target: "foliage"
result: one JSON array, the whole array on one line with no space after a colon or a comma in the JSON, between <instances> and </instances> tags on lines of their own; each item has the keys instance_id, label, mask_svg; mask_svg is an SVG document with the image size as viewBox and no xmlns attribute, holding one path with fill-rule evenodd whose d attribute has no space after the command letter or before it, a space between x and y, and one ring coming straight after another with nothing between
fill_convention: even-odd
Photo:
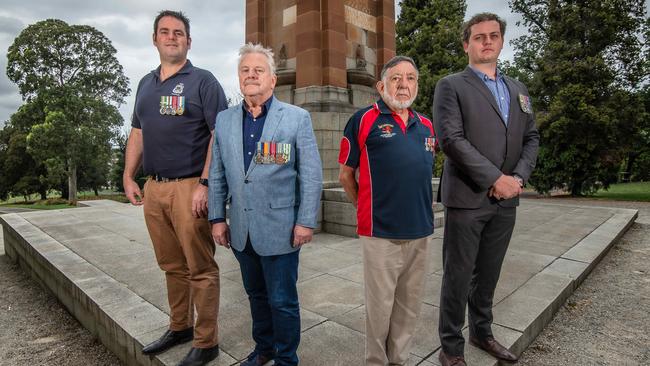
<instances>
[{"instance_id":1,"label":"foliage","mask_svg":"<svg viewBox=\"0 0 650 366\"><path fill-rule=\"evenodd\" d=\"M21 94L27 103L37 101L42 115L31 120L26 139L29 154L46 165L50 176L59 176L62 172L67 177L70 201L76 202L78 176L82 178L81 183L93 188L106 181L107 160L110 153L111 143L123 121L117 109L129 92L128 81L115 55L116 51L108 38L92 27L85 25L70 25L60 20L50 19L32 24L22 31L9 48L7 71L8 78L18 85ZM76 173L84 168L84 174Z\"/></svg>"},{"instance_id":2,"label":"foliage","mask_svg":"<svg viewBox=\"0 0 650 366\"><path fill-rule=\"evenodd\" d=\"M117 145L113 150L114 157L110 175L110 181L117 192L124 192L123 181L122 181L125 165L125 156L129 133L129 131L123 131L117 139ZM137 171L134 180L139 184L140 188L143 188L146 178L141 166Z\"/></svg>"},{"instance_id":3,"label":"foliage","mask_svg":"<svg viewBox=\"0 0 650 366\"><path fill-rule=\"evenodd\" d=\"M462 0L404 0L400 2L401 12L396 23L396 46L397 54L412 57L419 69L418 96L414 103L414 109L422 113L429 115L436 83L444 76L463 70L467 63L461 40L461 28L466 8L466 2Z\"/></svg>"},{"instance_id":4,"label":"foliage","mask_svg":"<svg viewBox=\"0 0 650 366\"><path fill-rule=\"evenodd\" d=\"M512 0L510 4L514 12L521 14L530 33L514 41L517 50L514 68L528 78L529 90L534 100L541 142L538 164L531 181L538 191L547 192L555 188L568 189L573 196L591 193L616 181L619 168L627 153L638 145L639 132L647 127L647 111L640 99L639 87L648 82L647 46L643 38L649 24L645 17L644 3L634 0L575 1L563 0L546 1L538 0Z\"/></svg>"},{"instance_id":5,"label":"foliage","mask_svg":"<svg viewBox=\"0 0 650 366\"><path fill-rule=\"evenodd\" d=\"M44 198L52 182L48 179L46 166L42 161L34 159L27 151L27 138L31 125L44 117L41 107L37 101L31 101L20 107L18 111L12 115L0 132L0 167L3 173L0 177L0 199L6 199L8 195L15 195L26 196L36 192Z\"/></svg>"}]
</instances>

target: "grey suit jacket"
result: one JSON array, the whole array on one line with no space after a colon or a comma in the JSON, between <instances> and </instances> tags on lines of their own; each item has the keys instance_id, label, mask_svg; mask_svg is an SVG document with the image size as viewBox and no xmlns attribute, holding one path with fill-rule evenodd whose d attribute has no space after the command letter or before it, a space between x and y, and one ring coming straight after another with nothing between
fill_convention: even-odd
<instances>
[{"instance_id":1,"label":"grey suit jacket","mask_svg":"<svg viewBox=\"0 0 650 366\"><path fill-rule=\"evenodd\" d=\"M465 208L479 208L496 201L488 196L488 190L501 174L511 175L515 174L527 181L536 163L539 140L539 136L532 111L525 111L519 96L529 97L528 91L522 83L509 77L504 78L510 94L510 113L507 126L500 112L494 96L471 68L467 67L464 71L441 79L436 86L433 104L433 119L439 144L447 157L441 182L442 202L446 207ZM519 200L515 198L498 202L503 207L518 206Z\"/></svg>"},{"instance_id":2,"label":"grey suit jacket","mask_svg":"<svg viewBox=\"0 0 650 366\"><path fill-rule=\"evenodd\" d=\"M244 172L242 127L243 123L242 105L237 105L219 113L215 124L209 180L209 219L226 218L226 201L230 199L230 224L231 246L238 251L244 250L248 234L256 252L264 256L285 254L299 249L291 247L294 224L312 228L316 227L322 187L322 172L321 161L312 127L310 115L306 110L274 99L268 112L260 141L272 141L291 144L291 157L287 164L256 164L254 158L251 162L248 171Z\"/></svg>"}]
</instances>

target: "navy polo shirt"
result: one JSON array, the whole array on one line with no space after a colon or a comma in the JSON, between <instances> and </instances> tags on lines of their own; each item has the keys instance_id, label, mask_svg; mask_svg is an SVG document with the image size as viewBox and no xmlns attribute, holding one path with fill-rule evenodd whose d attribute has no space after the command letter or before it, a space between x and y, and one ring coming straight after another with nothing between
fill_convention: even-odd
<instances>
[{"instance_id":1,"label":"navy polo shirt","mask_svg":"<svg viewBox=\"0 0 650 366\"><path fill-rule=\"evenodd\" d=\"M341 143L339 162L359 170L357 216L358 222L357 231L359 235L393 239L415 239L424 237L433 233L433 220L432 173L434 161L434 152L427 148L427 142L431 143L435 135L432 123L429 119L409 109L409 118L405 122L380 99L373 105L356 112L347 123Z\"/></svg>"},{"instance_id":2,"label":"navy polo shirt","mask_svg":"<svg viewBox=\"0 0 650 366\"><path fill-rule=\"evenodd\" d=\"M186 64L175 74L164 81L160 81L160 66L141 79L137 89L134 111L132 117L132 127L142 129L143 141L143 168L146 175L158 175L169 178L200 176L204 168L209 142L218 112L227 108L227 102L223 89L213 74L208 71L194 67L188 59ZM183 99L182 114L178 115L165 114L164 104L171 100L177 102Z\"/></svg>"},{"instance_id":3,"label":"navy polo shirt","mask_svg":"<svg viewBox=\"0 0 650 366\"><path fill-rule=\"evenodd\" d=\"M247 172L250 164L250 163L257 150L257 143L260 139L267 114L273 100L273 95L262 105L262 111L257 117L253 117L246 107L246 102L242 102L243 116L243 148L244 168Z\"/></svg>"}]
</instances>

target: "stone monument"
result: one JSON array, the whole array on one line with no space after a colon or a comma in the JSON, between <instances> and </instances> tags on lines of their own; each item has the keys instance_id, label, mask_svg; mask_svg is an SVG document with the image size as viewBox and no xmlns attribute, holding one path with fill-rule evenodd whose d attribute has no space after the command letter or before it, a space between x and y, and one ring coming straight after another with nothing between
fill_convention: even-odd
<instances>
[{"instance_id":1,"label":"stone monument","mask_svg":"<svg viewBox=\"0 0 650 366\"><path fill-rule=\"evenodd\" d=\"M310 111L323 163L323 176L325 187L337 186L338 181L338 165L337 161L340 139L347 120L358 108L372 104L378 97L375 86L384 63L395 55L395 5L393 0L246 0L246 42L260 43L273 49L276 57L278 80L275 93L277 98L304 108Z\"/></svg>"}]
</instances>

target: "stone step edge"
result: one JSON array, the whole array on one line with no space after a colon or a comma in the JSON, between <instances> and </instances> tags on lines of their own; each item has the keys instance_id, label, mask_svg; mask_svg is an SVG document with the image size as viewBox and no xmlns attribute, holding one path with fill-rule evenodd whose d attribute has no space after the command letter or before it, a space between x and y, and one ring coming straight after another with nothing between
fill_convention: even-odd
<instances>
[{"instance_id":1,"label":"stone step edge","mask_svg":"<svg viewBox=\"0 0 650 366\"><path fill-rule=\"evenodd\" d=\"M122 284L115 280L39 229L17 214L0 215L7 256L42 286L55 296L66 309L71 314L126 365L163 366L170 364L163 354L151 357L140 354L143 346L151 341L152 333L159 335L167 329L169 322L168 315L139 296ZM79 270L76 274L62 270L71 267Z\"/></svg>"},{"instance_id":2,"label":"stone step edge","mask_svg":"<svg viewBox=\"0 0 650 366\"><path fill-rule=\"evenodd\" d=\"M502 342L502 344L518 355L522 354L554 317L556 313L608 252L614 244L618 241L634 222L638 216L638 210L628 209L618 209L615 214L562 255L508 296L493 307L495 325L517 333L518 337L512 342ZM505 306L523 304L519 297L526 297L537 301L528 305L532 307L538 306L539 312L524 326L518 326L507 320L501 318L505 316L502 311ZM439 366L438 357L440 349L424 359ZM581 259L574 258L586 249L595 255ZM466 341L466 358L470 352L484 352L471 347ZM495 366L500 364L497 360L490 357L490 362L485 363L486 366ZM545 294L551 296L541 296Z\"/></svg>"}]
</instances>

